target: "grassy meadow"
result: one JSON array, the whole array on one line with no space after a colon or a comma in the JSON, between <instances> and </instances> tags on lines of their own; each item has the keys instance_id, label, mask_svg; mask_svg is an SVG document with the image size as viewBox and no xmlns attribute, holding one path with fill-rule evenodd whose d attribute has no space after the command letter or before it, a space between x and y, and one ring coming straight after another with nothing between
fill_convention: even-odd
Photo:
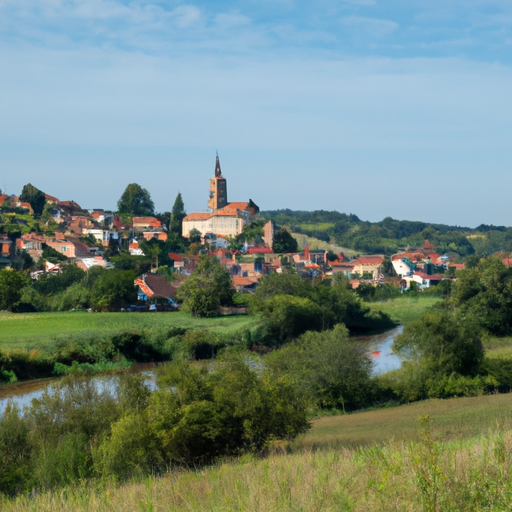
<instances>
[{"instance_id":1,"label":"grassy meadow","mask_svg":"<svg viewBox=\"0 0 512 512\"><path fill-rule=\"evenodd\" d=\"M381 311L387 314L395 321L404 325L419 318L424 312L444 299L437 296L427 295L423 295L411 296L405 295L401 297L368 304L374 311Z\"/></svg>"},{"instance_id":2,"label":"grassy meadow","mask_svg":"<svg viewBox=\"0 0 512 512\"><path fill-rule=\"evenodd\" d=\"M365 412L316 420L310 432L290 446L279 444L264 458L248 456L193 471L175 470L161 477L151 477L118 486L111 482L85 482L81 486L22 497L0 501L0 510L7 512L50 511L151 511L164 510L187 511L291 511L457 511L474 510L503 511L512 509L512 422L512 395L494 395L474 398L431 401L390 409ZM428 413L430 420L418 421Z\"/></svg>"},{"instance_id":3,"label":"grassy meadow","mask_svg":"<svg viewBox=\"0 0 512 512\"><path fill-rule=\"evenodd\" d=\"M51 343L60 336L67 336L75 334L112 333L133 329L156 329L168 327L176 327L210 331L220 334L228 334L250 327L257 321L256 317L246 316L230 316L211 318L195 318L184 312L134 313L91 313L82 312L19 313L0 312L0 349L29 348L43 348Z\"/></svg>"}]
</instances>

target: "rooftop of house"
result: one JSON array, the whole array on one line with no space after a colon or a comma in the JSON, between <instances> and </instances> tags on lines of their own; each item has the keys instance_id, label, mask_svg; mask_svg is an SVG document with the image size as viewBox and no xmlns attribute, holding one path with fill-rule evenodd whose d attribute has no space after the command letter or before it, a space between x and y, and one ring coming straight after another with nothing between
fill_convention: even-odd
<instances>
[{"instance_id":1,"label":"rooftop of house","mask_svg":"<svg viewBox=\"0 0 512 512\"><path fill-rule=\"evenodd\" d=\"M171 260L177 262L182 262L184 261L183 257L178 254L174 252L170 252L168 255Z\"/></svg>"},{"instance_id":2,"label":"rooftop of house","mask_svg":"<svg viewBox=\"0 0 512 512\"><path fill-rule=\"evenodd\" d=\"M232 276L232 281L235 286L250 286L258 282L258 278L253 277L237 276Z\"/></svg>"},{"instance_id":3,"label":"rooftop of house","mask_svg":"<svg viewBox=\"0 0 512 512\"><path fill-rule=\"evenodd\" d=\"M161 224L162 225L160 221L154 217L133 217L132 221L132 225L139 224L143 224L148 225L154 227L161 227Z\"/></svg>"},{"instance_id":4,"label":"rooftop of house","mask_svg":"<svg viewBox=\"0 0 512 512\"><path fill-rule=\"evenodd\" d=\"M361 256L351 262L354 266L357 265L380 265L384 262L384 258L380 256Z\"/></svg>"},{"instance_id":5,"label":"rooftop of house","mask_svg":"<svg viewBox=\"0 0 512 512\"><path fill-rule=\"evenodd\" d=\"M392 256L392 261L395 261L400 260L404 258L409 258L411 261L416 262L425 259L425 255L423 253L419 252L405 252L397 254L396 254Z\"/></svg>"},{"instance_id":6,"label":"rooftop of house","mask_svg":"<svg viewBox=\"0 0 512 512\"><path fill-rule=\"evenodd\" d=\"M247 202L233 202L220 209L211 214L213 216L238 216L240 212L245 210L249 207Z\"/></svg>"},{"instance_id":7,"label":"rooftop of house","mask_svg":"<svg viewBox=\"0 0 512 512\"><path fill-rule=\"evenodd\" d=\"M442 280L444 276L443 274L439 274L429 275L425 273L421 272L415 272L414 275L420 277L421 279L433 281L438 281Z\"/></svg>"},{"instance_id":8,"label":"rooftop of house","mask_svg":"<svg viewBox=\"0 0 512 512\"><path fill-rule=\"evenodd\" d=\"M60 201L55 197L45 193L45 197L46 201L54 203L58 203Z\"/></svg>"},{"instance_id":9,"label":"rooftop of house","mask_svg":"<svg viewBox=\"0 0 512 512\"><path fill-rule=\"evenodd\" d=\"M190 214L189 214L182 220L187 221L198 221L207 220L211 217L211 213L201 212L195 212Z\"/></svg>"},{"instance_id":10,"label":"rooftop of house","mask_svg":"<svg viewBox=\"0 0 512 512\"><path fill-rule=\"evenodd\" d=\"M177 287L170 284L163 275L157 274L146 274L134 281L148 297L153 297L174 298Z\"/></svg>"},{"instance_id":11,"label":"rooftop of house","mask_svg":"<svg viewBox=\"0 0 512 512\"><path fill-rule=\"evenodd\" d=\"M250 254L273 254L273 250L265 247L250 247L247 249L247 253Z\"/></svg>"}]
</instances>

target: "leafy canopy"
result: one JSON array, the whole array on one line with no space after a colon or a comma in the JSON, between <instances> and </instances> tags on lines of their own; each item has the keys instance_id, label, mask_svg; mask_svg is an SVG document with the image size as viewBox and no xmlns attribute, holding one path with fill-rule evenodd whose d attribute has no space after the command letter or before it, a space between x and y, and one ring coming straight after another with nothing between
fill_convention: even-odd
<instances>
[{"instance_id":1,"label":"leafy canopy","mask_svg":"<svg viewBox=\"0 0 512 512\"><path fill-rule=\"evenodd\" d=\"M38 217L42 214L44 208L46 203L45 194L34 186L29 183L23 187L20 197L20 202L28 202L32 207L34 211L34 215Z\"/></svg>"},{"instance_id":2,"label":"leafy canopy","mask_svg":"<svg viewBox=\"0 0 512 512\"><path fill-rule=\"evenodd\" d=\"M154 204L148 191L136 183L131 183L126 188L117 204L119 213L137 216L149 216L154 215Z\"/></svg>"},{"instance_id":3,"label":"leafy canopy","mask_svg":"<svg viewBox=\"0 0 512 512\"><path fill-rule=\"evenodd\" d=\"M183 303L183 308L191 313L195 316L204 317L217 316L221 306L228 306L232 305L233 297L235 291L228 271L222 266L215 256L204 256L201 260L197 268L192 274L177 290L177 299Z\"/></svg>"}]
</instances>

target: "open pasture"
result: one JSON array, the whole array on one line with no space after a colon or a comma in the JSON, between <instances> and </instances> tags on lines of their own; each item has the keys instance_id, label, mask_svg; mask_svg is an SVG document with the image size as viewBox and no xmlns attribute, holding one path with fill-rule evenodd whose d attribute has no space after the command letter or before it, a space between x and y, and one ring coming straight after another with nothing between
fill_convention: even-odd
<instances>
[{"instance_id":1,"label":"open pasture","mask_svg":"<svg viewBox=\"0 0 512 512\"><path fill-rule=\"evenodd\" d=\"M29 348L43 348L59 337L76 334L111 333L133 329L157 329L177 327L198 330L206 330L221 334L234 333L245 328L249 328L257 321L257 317L245 316L228 316L212 318L195 318L184 312L132 313L98 313L76 312L29 313L15 314L1 312L0 317L0 349Z\"/></svg>"}]
</instances>

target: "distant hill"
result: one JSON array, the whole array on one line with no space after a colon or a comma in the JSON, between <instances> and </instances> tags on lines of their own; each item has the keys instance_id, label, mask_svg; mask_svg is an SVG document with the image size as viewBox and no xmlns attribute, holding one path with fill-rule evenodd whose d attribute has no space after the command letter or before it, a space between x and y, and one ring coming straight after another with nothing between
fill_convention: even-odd
<instances>
[{"instance_id":1,"label":"distant hill","mask_svg":"<svg viewBox=\"0 0 512 512\"><path fill-rule=\"evenodd\" d=\"M279 210L264 211L259 214L265 219L272 219L278 226L287 226L293 232L313 237L328 243L348 248L361 253L383 253L389 255L407 249L420 246L428 239L439 253L456 252L462 258L472 255L485 256L499 252L512 253L512 228L503 226L481 225L475 228L406 220L398 220L388 217L378 222L363 221L357 215L324 210L306 211L296 211L285 209Z\"/></svg>"}]
</instances>

